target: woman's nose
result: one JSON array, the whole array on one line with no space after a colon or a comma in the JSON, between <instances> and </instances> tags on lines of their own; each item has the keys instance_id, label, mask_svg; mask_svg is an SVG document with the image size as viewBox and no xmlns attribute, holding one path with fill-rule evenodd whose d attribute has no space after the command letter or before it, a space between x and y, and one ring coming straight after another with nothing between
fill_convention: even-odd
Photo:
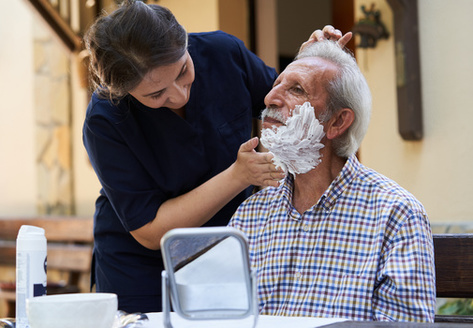
<instances>
[{"instance_id":1,"label":"woman's nose","mask_svg":"<svg viewBox=\"0 0 473 328\"><path fill-rule=\"evenodd\" d=\"M183 98L186 98L187 96L187 87L182 85L175 85L172 89L171 93L169 97L171 101L171 102L176 103L181 102Z\"/></svg>"}]
</instances>

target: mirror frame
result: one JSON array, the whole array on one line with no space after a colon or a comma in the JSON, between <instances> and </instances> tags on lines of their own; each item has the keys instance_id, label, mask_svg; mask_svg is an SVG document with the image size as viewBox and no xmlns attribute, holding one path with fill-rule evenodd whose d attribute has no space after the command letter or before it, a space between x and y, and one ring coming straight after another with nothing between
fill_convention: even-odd
<instances>
[{"instance_id":1,"label":"mirror frame","mask_svg":"<svg viewBox=\"0 0 473 328\"><path fill-rule=\"evenodd\" d=\"M258 307L255 275L251 268L250 264L247 240L243 233L235 228L229 227L199 227L197 228L178 228L168 231L161 240L161 250L165 269L162 273L162 294L163 318L165 327L169 328L173 327L170 320L171 304L172 301L173 310L182 317L188 320L211 320L234 319L243 319L254 314L254 325L256 325L257 317L259 312ZM197 237L218 237L222 239L229 237L234 237L241 244L241 254L248 298L248 310L242 314L228 314L223 315L219 313L197 313L191 314L183 310L180 304L175 274L169 248L173 241L184 238L195 238Z\"/></svg>"}]
</instances>

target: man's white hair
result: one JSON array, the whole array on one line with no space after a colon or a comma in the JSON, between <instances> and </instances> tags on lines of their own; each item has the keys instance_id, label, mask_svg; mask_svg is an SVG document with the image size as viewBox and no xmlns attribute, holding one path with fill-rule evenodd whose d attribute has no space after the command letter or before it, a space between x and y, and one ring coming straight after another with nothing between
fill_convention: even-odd
<instances>
[{"instance_id":1,"label":"man's white hair","mask_svg":"<svg viewBox=\"0 0 473 328\"><path fill-rule=\"evenodd\" d=\"M338 72L332 81L327 84L326 89L328 94L326 118L330 118L336 111L342 108L349 108L353 110L355 114L355 118L353 123L343 135L334 141L335 149L338 156L347 158L356 153L367 130L371 113L371 93L366 80L360 70L353 55L345 51L335 42L326 40L327 41L320 41L306 47L297 55L296 60L308 57L319 57L334 63L338 68Z\"/></svg>"}]
</instances>

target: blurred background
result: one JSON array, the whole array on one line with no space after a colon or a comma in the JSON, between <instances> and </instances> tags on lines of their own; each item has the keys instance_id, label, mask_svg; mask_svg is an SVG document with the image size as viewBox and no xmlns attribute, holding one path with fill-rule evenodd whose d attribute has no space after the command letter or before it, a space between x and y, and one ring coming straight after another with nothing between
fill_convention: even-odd
<instances>
[{"instance_id":1,"label":"blurred background","mask_svg":"<svg viewBox=\"0 0 473 328\"><path fill-rule=\"evenodd\" d=\"M189 32L221 29L239 37L268 64L280 70L293 58L300 45L316 29L330 23L345 32L351 30L362 31L368 18L376 16L377 23L385 29L386 35L375 41L375 45L366 46L366 34L356 33L355 40L350 44L369 83L373 96L373 109L370 127L359 152L362 163L393 179L413 193L424 204L434 225L448 223L465 227L472 219L473 179L470 169L473 155L472 119L473 87L471 80L473 72L471 33L473 25L468 13L473 12L473 0L370 0L162 0L150 2L169 7ZM81 129L90 93L88 87L81 41L82 34L99 13L112 11L117 4L112 0L13 0L0 2L0 136L0 216L21 216L49 214L91 216L100 187L82 146ZM406 137L400 134L400 112L405 112L404 124L414 123L416 131ZM401 90L398 84L412 76L413 82L404 84L410 93ZM417 15L412 16L412 4L417 4ZM401 8L396 21L395 8ZM375 15L365 14L370 8ZM396 28L404 34L396 36Z\"/></svg>"},{"instance_id":2,"label":"blurred background","mask_svg":"<svg viewBox=\"0 0 473 328\"><path fill-rule=\"evenodd\" d=\"M358 155L362 163L393 179L410 191L424 204L435 232L454 232L471 231L472 221L473 178L470 170L473 157L472 123L473 119L473 70L471 34L473 30L473 0L161 0L148 2L167 6L189 32L223 30L237 36L269 65L280 71L292 60L299 47L315 29L331 24L345 32L355 31L355 38L348 46L355 54L372 90L373 108L371 123ZM100 187L82 144L82 125L90 93L87 77L86 59L81 41L82 34L100 13L113 11L119 1L105 0L0 0L0 172L0 217L53 215L91 217ZM8 279L8 274L0 270L0 280Z\"/></svg>"},{"instance_id":3,"label":"blurred background","mask_svg":"<svg viewBox=\"0 0 473 328\"><path fill-rule=\"evenodd\" d=\"M473 146L471 134L473 87L471 80L473 71L471 34L473 30L473 21L469 16L473 9L473 1L469 0L163 0L150 2L169 7L189 32L221 29L237 36L270 65L280 70L292 59L301 43L316 29L330 23L345 32L357 28L361 30L368 17L366 10L373 9L378 23L385 27L388 36L379 38L374 46L361 48L362 34L358 33L350 46L355 54L373 92L373 110L370 127L358 154L362 162L396 181L415 195L425 206L433 224L453 223L457 226L468 224L472 219L473 178L470 171ZM99 13L112 11L117 3L112 0L14 0L0 2L0 159L0 216L51 214L92 216L99 185L82 146L81 129L89 95L86 70L82 58L81 35ZM407 126L412 121L421 131L412 141L400 135L399 111L407 112ZM410 93L401 95L397 85L412 74L415 83L405 85ZM414 64L401 69L403 60ZM417 15L413 15L412 4L417 4ZM396 21L395 8L401 9ZM405 34L396 36L396 28Z\"/></svg>"}]
</instances>

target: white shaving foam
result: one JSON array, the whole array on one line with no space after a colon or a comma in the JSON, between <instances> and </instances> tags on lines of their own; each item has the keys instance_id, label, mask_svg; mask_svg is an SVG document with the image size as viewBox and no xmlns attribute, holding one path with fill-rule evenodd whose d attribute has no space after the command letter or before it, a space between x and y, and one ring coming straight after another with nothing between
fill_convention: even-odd
<instances>
[{"instance_id":1,"label":"white shaving foam","mask_svg":"<svg viewBox=\"0 0 473 328\"><path fill-rule=\"evenodd\" d=\"M301 106L297 105L294 110L292 117L288 118L284 126L268 128L262 130L261 144L273 154L273 162L277 167L281 167L286 173L297 174L301 174L306 173L316 167L321 161L321 155L319 150L325 146L320 142L324 135L323 127L317 119L316 120L314 109L308 101Z\"/></svg>"}]
</instances>

